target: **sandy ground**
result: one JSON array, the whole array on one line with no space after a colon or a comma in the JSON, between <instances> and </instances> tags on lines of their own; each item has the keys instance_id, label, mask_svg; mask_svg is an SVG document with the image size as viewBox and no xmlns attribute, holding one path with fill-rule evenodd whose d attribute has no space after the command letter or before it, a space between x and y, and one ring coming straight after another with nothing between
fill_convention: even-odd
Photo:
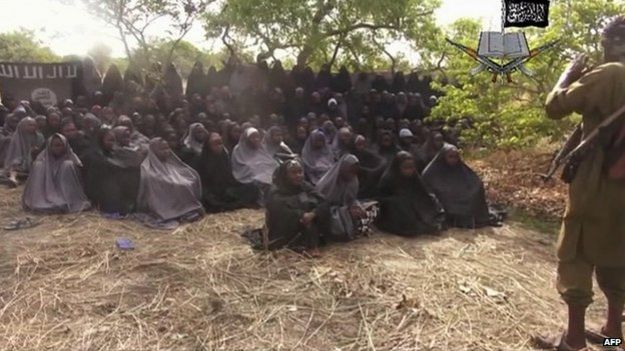
<instances>
[{"instance_id":1,"label":"sandy ground","mask_svg":"<svg viewBox=\"0 0 625 351\"><path fill-rule=\"evenodd\" d=\"M533 232L512 222L502 228L473 231L449 231L441 236L408 239L380 233L348 243L324 248L322 259L308 260L288 251L268 254L252 251L240 234L244 229L262 224L263 212L246 210L233 213L207 216L202 221L171 231L151 231L132 221L105 220L95 214L37 217L43 222L36 228L14 232L0 231L0 350L506 350L530 350L530 336L542 331L557 332L563 325L565 309L554 289L553 235ZM0 218L5 222L24 213L18 210L20 190L0 190ZM130 237L138 248L124 253L115 248L116 237ZM590 310L590 321L595 327L604 311L602 296Z\"/></svg>"}]
</instances>

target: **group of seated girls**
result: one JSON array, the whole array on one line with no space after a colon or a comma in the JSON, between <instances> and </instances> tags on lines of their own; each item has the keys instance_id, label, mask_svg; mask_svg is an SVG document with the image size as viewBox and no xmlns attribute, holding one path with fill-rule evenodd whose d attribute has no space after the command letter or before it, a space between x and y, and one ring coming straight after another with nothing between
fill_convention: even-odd
<instances>
[{"instance_id":1,"label":"group of seated girls","mask_svg":"<svg viewBox=\"0 0 625 351\"><path fill-rule=\"evenodd\" d=\"M133 118L111 115L109 110L101 109L77 118L66 118L54 128L33 117L7 115L2 132L10 136L2 150L4 155L2 181L16 187L20 178L27 179L23 195L23 205L26 210L48 213L79 212L94 208L111 218L123 218L130 215L155 228L172 228L181 223L197 220L207 212L214 213L244 208L266 207L268 232L267 246L272 249L285 247L315 250L322 242L347 241L369 231L372 224L387 232L408 236L437 232L449 226L472 228L493 224L493 218L487 205L482 181L462 160L456 147L445 142L441 133L427 130L423 124L388 120L358 128L352 127L340 117L320 119L313 115L302 119L290 129L280 119L270 119L265 130L256 117L240 125L226 119L215 125L202 121L188 124L184 133L178 133L165 123L159 136L147 137L135 124L150 120L136 113ZM48 123L58 117L57 111L48 115ZM238 126L241 133L232 133L234 126ZM235 142L229 148L224 139Z\"/></svg>"}]
</instances>

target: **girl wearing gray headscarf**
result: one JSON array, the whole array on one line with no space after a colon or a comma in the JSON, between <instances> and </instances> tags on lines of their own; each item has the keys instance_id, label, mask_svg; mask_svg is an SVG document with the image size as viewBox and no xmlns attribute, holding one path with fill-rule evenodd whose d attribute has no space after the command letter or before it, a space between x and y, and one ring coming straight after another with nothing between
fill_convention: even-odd
<instances>
[{"instance_id":1,"label":"girl wearing gray headscarf","mask_svg":"<svg viewBox=\"0 0 625 351\"><path fill-rule=\"evenodd\" d=\"M306 176L313 185L317 184L320 180L336 162L335 156L327 142L325 134L320 130L315 130L310 135L306 141L302 150L302 159Z\"/></svg>"},{"instance_id":2,"label":"girl wearing gray headscarf","mask_svg":"<svg viewBox=\"0 0 625 351\"><path fill-rule=\"evenodd\" d=\"M22 199L22 203L25 210L29 210L50 213L68 213L79 212L90 209L91 205L83 191L79 170L82 164L78 157L72 150L66 138L60 134L54 134L48 141L46 149L38 155L37 159L33 162L31 171L25 187Z\"/></svg>"},{"instance_id":3,"label":"girl wearing gray headscarf","mask_svg":"<svg viewBox=\"0 0 625 351\"><path fill-rule=\"evenodd\" d=\"M284 133L281 127L277 126L271 126L267 131L263 139L263 146L273 158L277 154L293 155L293 152L290 148L284 141Z\"/></svg>"},{"instance_id":4,"label":"girl wearing gray headscarf","mask_svg":"<svg viewBox=\"0 0 625 351\"><path fill-rule=\"evenodd\" d=\"M147 224L158 226L164 225L168 227L177 225L179 221L191 221L199 219L204 213L202 205L200 201L202 193L201 183L198 173L179 159L173 152L166 141L161 138L155 138L150 141L148 155L141 165L141 177L137 202L137 210L142 214Z\"/></svg>"},{"instance_id":5,"label":"girl wearing gray headscarf","mask_svg":"<svg viewBox=\"0 0 625 351\"><path fill-rule=\"evenodd\" d=\"M3 176L8 177L9 185L14 188L18 185L17 178L18 175L27 175L30 171L33 159L43 146L45 142L43 135L38 132L36 121L30 117L24 117L18 124L17 129L8 147L4 161L4 167Z\"/></svg>"},{"instance_id":6,"label":"girl wearing gray headscarf","mask_svg":"<svg viewBox=\"0 0 625 351\"><path fill-rule=\"evenodd\" d=\"M203 124L199 123L192 123L189 127L187 131L183 136L181 144L182 144L179 154L180 159L188 165L197 170L200 168L199 163L199 159L202 153L205 141L208 139L209 134Z\"/></svg>"},{"instance_id":7,"label":"girl wearing gray headscarf","mask_svg":"<svg viewBox=\"0 0 625 351\"><path fill-rule=\"evenodd\" d=\"M0 167L4 167L4 162L8 148L11 142L14 133L15 133L17 126L19 122L19 118L15 115L11 114L5 118L4 124L2 128L0 128Z\"/></svg>"},{"instance_id":8,"label":"girl wearing gray headscarf","mask_svg":"<svg viewBox=\"0 0 625 351\"><path fill-rule=\"evenodd\" d=\"M359 160L353 154L346 154L334 165L318 183L315 188L318 193L322 195L324 199L329 205L327 209L329 212L320 216L325 222L322 228L330 240L337 241L347 241L353 239L359 234L367 234L370 230L369 226L375 219L378 213L377 202L362 203L357 200L359 188L358 174L359 166Z\"/></svg>"},{"instance_id":9,"label":"girl wearing gray headscarf","mask_svg":"<svg viewBox=\"0 0 625 351\"><path fill-rule=\"evenodd\" d=\"M232 157L232 166L233 174L236 180L244 184L256 183L262 186L267 186L272 184L272 178L274 171L278 168L279 164L265 148L262 144L259 131L255 128L248 128L242 134L240 140L233 150Z\"/></svg>"}]
</instances>

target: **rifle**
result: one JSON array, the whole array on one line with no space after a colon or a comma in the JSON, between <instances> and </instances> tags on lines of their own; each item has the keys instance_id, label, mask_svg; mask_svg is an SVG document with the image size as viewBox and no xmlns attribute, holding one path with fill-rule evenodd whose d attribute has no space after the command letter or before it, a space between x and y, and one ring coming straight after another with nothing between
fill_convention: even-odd
<instances>
[{"instance_id":1,"label":"rifle","mask_svg":"<svg viewBox=\"0 0 625 351\"><path fill-rule=\"evenodd\" d=\"M572 134L568 137L564 144L552 160L549 168L546 174L541 174L540 177L546 182L552 178L555 173L560 167L563 163L564 158L579 145L582 139L582 125L580 122L576 127Z\"/></svg>"},{"instance_id":2,"label":"rifle","mask_svg":"<svg viewBox=\"0 0 625 351\"><path fill-rule=\"evenodd\" d=\"M603 121L584 139L571 151L560 159L556 167L556 168L563 164L565 165L563 176L563 180L568 183L572 181L580 161L581 161L589 150L594 147L596 140L600 135L604 134L608 127L616 121L625 111L625 105L609 116ZM542 178L548 181L555 172L555 168L551 174L548 173Z\"/></svg>"}]
</instances>

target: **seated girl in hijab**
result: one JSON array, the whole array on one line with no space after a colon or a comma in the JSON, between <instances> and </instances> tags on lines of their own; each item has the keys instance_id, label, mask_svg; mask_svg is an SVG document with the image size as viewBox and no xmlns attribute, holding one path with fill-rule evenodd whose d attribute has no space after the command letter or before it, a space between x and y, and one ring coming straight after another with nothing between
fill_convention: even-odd
<instances>
[{"instance_id":1,"label":"seated girl in hijab","mask_svg":"<svg viewBox=\"0 0 625 351\"><path fill-rule=\"evenodd\" d=\"M442 222L442 211L435 196L428 192L417 170L417 166L414 157L406 151L400 151L395 157L383 176L378 186L378 198L381 208L381 213L377 224L380 229L390 233L405 236L415 236L421 234L431 234L440 231Z\"/></svg>"},{"instance_id":2,"label":"seated girl in hijab","mask_svg":"<svg viewBox=\"0 0 625 351\"><path fill-rule=\"evenodd\" d=\"M180 221L188 222L197 220L205 213L200 201L202 192L200 179L198 173L179 159L173 152L166 141L161 138L155 138L150 141L148 155L141 165L141 177L137 202L137 211L141 213L140 217L150 226L171 228L177 226Z\"/></svg>"},{"instance_id":3,"label":"seated girl in hijab","mask_svg":"<svg viewBox=\"0 0 625 351\"><path fill-rule=\"evenodd\" d=\"M134 211L135 207L140 176L140 165L143 159L136 153L116 146L114 134L109 127L102 127L96 133L94 144L82 157L83 165L83 176L86 194L96 208L107 215L124 216Z\"/></svg>"},{"instance_id":4,"label":"seated girl in hijab","mask_svg":"<svg viewBox=\"0 0 625 351\"><path fill-rule=\"evenodd\" d=\"M320 130L316 130L311 133L302 150L302 159L306 175L309 181L314 185L321 179L336 162L335 157L327 142L325 134Z\"/></svg>"},{"instance_id":5,"label":"seated girl in hijab","mask_svg":"<svg viewBox=\"0 0 625 351\"><path fill-rule=\"evenodd\" d=\"M247 128L244 132L232 153L232 169L234 178L239 182L245 184L253 184L257 186L263 195L267 193L272 182L272 178L274 171L278 168L279 164L262 145L261 136L259 132L256 128Z\"/></svg>"},{"instance_id":6,"label":"seated girl in hijab","mask_svg":"<svg viewBox=\"0 0 625 351\"><path fill-rule=\"evenodd\" d=\"M395 141L394 137L391 131L387 130L380 130L378 138L378 143L374 147L374 151L380 156L385 159L386 164L390 164L395 156L401 149L397 145Z\"/></svg>"},{"instance_id":7,"label":"seated girl in hijab","mask_svg":"<svg viewBox=\"0 0 625 351\"><path fill-rule=\"evenodd\" d=\"M281 127L277 126L271 126L267 131L263 139L263 146L272 157L274 157L277 155L292 155L293 151L286 144L284 141L284 133Z\"/></svg>"},{"instance_id":8,"label":"seated girl in hijab","mask_svg":"<svg viewBox=\"0 0 625 351\"><path fill-rule=\"evenodd\" d=\"M359 188L358 174L359 166L359 161L353 154L346 154L321 178L315 188L324 199L327 205L323 209L319 209L319 223L325 238L331 241L350 241L360 234L367 234L370 230L369 225L374 221L377 215L377 204L373 202L369 203L362 203L357 200Z\"/></svg>"},{"instance_id":9,"label":"seated girl in hijab","mask_svg":"<svg viewBox=\"0 0 625 351\"><path fill-rule=\"evenodd\" d=\"M354 144L354 136L350 128L346 127L342 127L335 136L332 145L332 149L334 153L336 158L340 158L345 154L352 153Z\"/></svg>"},{"instance_id":10,"label":"seated girl in hijab","mask_svg":"<svg viewBox=\"0 0 625 351\"><path fill-rule=\"evenodd\" d=\"M41 152L33 163L31 171L25 186L22 201L25 210L50 213L67 213L79 212L89 209L91 205L83 191L80 176L81 161L74 153L65 137L60 134L54 134L48 141L47 149Z\"/></svg>"},{"instance_id":11,"label":"seated girl in hijab","mask_svg":"<svg viewBox=\"0 0 625 351\"><path fill-rule=\"evenodd\" d=\"M427 165L432 161L445 145L443 134L438 131L433 131L428 134L426 141L421 148L420 154L423 159L423 164Z\"/></svg>"},{"instance_id":12,"label":"seated girl in hijab","mask_svg":"<svg viewBox=\"0 0 625 351\"><path fill-rule=\"evenodd\" d=\"M290 149L295 153L301 155L304 146L308 137L308 129L303 126L298 126L295 131L294 137L290 139L287 143Z\"/></svg>"},{"instance_id":13,"label":"seated girl in hijab","mask_svg":"<svg viewBox=\"0 0 625 351\"><path fill-rule=\"evenodd\" d=\"M268 231L268 249L278 249L286 247L296 251L306 251L314 256L318 256L317 248L319 244L320 236L319 225L323 210L320 210L320 206L324 201L311 185L305 182L303 165L297 160L288 160L281 165L276 172L270 197L267 203L266 220Z\"/></svg>"},{"instance_id":14,"label":"seated girl in hijab","mask_svg":"<svg viewBox=\"0 0 625 351\"><path fill-rule=\"evenodd\" d=\"M0 130L0 167L4 167L4 162L8 148L19 123L19 119L15 114L11 114L6 117L3 127Z\"/></svg>"},{"instance_id":15,"label":"seated girl in hijab","mask_svg":"<svg viewBox=\"0 0 625 351\"><path fill-rule=\"evenodd\" d=\"M365 137L361 135L357 135L354 142L354 155L358 158L360 169L358 173L359 183L360 188L358 197L361 199L372 198L376 193L377 185L387 165L385 160L380 156L368 149L367 141Z\"/></svg>"},{"instance_id":16,"label":"seated girl in hijab","mask_svg":"<svg viewBox=\"0 0 625 351\"><path fill-rule=\"evenodd\" d=\"M478 228L497 223L490 214L486 200L484 186L478 175L462 161L459 151L454 145L446 144L441 151L423 172L423 179L427 188L436 195L445 211L447 226L463 228Z\"/></svg>"},{"instance_id":17,"label":"seated girl in hijab","mask_svg":"<svg viewBox=\"0 0 625 351\"><path fill-rule=\"evenodd\" d=\"M27 177L31 169L31 165L33 160L41 150L45 142L42 134L37 131L37 125L35 120L30 117L25 117L19 122L7 149L4 161L4 166L3 175L8 178L8 185L15 188L18 184L17 176Z\"/></svg>"},{"instance_id":18,"label":"seated girl in hijab","mask_svg":"<svg viewBox=\"0 0 625 351\"><path fill-rule=\"evenodd\" d=\"M135 127L130 117L123 115L117 119L116 126L123 126L128 128L129 134L129 146L134 149L142 150L142 152L146 152L149 145L149 139L138 131Z\"/></svg>"},{"instance_id":19,"label":"seated girl in hijab","mask_svg":"<svg viewBox=\"0 0 625 351\"><path fill-rule=\"evenodd\" d=\"M202 151L205 142L208 136L208 132L202 123L192 123L189 127L182 140L182 146L180 152L180 157L183 162L195 168Z\"/></svg>"},{"instance_id":20,"label":"seated girl in hijab","mask_svg":"<svg viewBox=\"0 0 625 351\"><path fill-rule=\"evenodd\" d=\"M252 184L244 184L240 183L233 177L230 157L229 153L225 147L221 136L217 133L211 133L203 147L200 161L197 169L202 182L203 194L202 198L207 211L214 213L233 210L246 207L253 207L257 206L260 196L258 188Z\"/></svg>"}]
</instances>

